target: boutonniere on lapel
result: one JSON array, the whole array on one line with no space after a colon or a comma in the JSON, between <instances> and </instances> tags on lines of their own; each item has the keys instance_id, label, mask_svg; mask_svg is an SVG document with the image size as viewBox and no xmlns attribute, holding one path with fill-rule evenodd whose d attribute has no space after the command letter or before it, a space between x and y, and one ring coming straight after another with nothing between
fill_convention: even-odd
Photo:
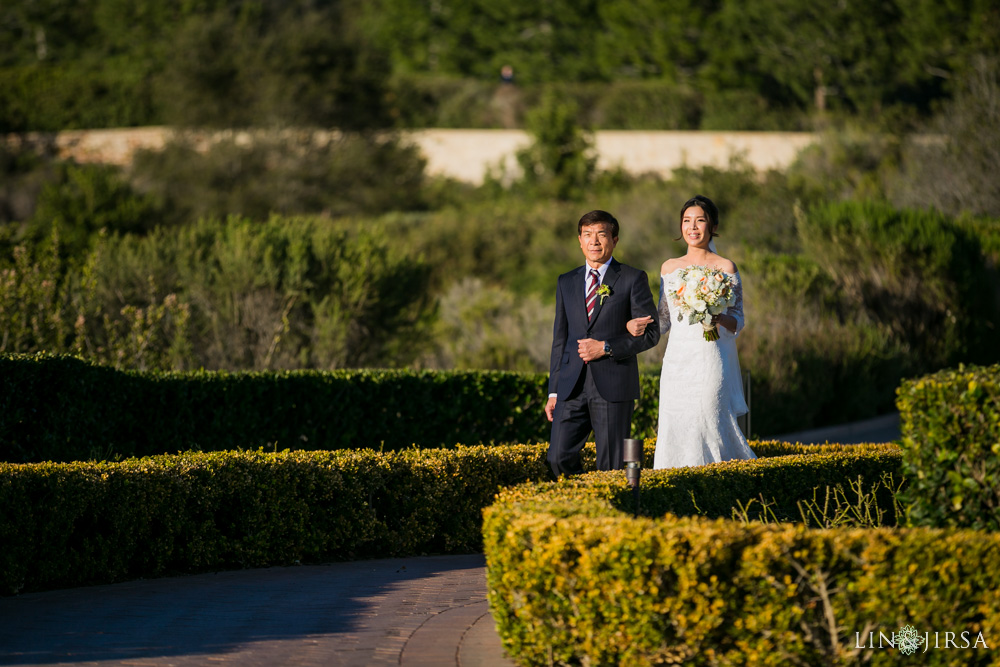
<instances>
[{"instance_id":1,"label":"boutonniere on lapel","mask_svg":"<svg viewBox=\"0 0 1000 667\"><path fill-rule=\"evenodd\" d=\"M604 300L612 294L612 292L609 286L605 284L601 284L597 290L597 294L599 298L600 305L603 305Z\"/></svg>"}]
</instances>

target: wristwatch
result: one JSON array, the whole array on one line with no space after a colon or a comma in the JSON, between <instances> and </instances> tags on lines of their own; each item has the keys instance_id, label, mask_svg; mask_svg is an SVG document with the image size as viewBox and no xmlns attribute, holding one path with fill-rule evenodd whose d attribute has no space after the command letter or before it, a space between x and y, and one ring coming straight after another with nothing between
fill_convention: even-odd
<instances>
[{"instance_id":1,"label":"wristwatch","mask_svg":"<svg viewBox=\"0 0 1000 667\"><path fill-rule=\"evenodd\" d=\"M610 344L608 342L604 342L604 354L610 357L612 356L612 352Z\"/></svg>"}]
</instances>

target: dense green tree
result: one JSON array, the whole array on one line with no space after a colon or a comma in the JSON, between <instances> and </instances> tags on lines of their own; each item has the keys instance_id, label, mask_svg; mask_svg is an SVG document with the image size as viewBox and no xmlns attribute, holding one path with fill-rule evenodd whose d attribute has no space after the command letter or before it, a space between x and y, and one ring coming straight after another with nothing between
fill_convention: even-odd
<instances>
[{"instance_id":1,"label":"dense green tree","mask_svg":"<svg viewBox=\"0 0 1000 667\"><path fill-rule=\"evenodd\" d=\"M603 28L598 34L596 48L602 75L610 79L620 77L653 78L676 82L692 79L705 57L705 47L711 44L708 33L709 19L718 3L694 2L690 0L636 0L632 2L599 2L599 18Z\"/></svg>"},{"instance_id":2,"label":"dense green tree","mask_svg":"<svg viewBox=\"0 0 1000 667\"><path fill-rule=\"evenodd\" d=\"M711 65L704 72L717 88L737 88L761 91L768 99L822 111L830 107L867 111L878 110L885 94L891 94L898 38L899 13L894 2L887 0L873 2L850 0L834 3L805 3L798 0L766 0L750 3L725 0L715 19L713 30L707 34L712 46L706 45Z\"/></svg>"},{"instance_id":3,"label":"dense green tree","mask_svg":"<svg viewBox=\"0 0 1000 667\"><path fill-rule=\"evenodd\" d=\"M977 54L996 53L996 46L1000 39L1000 6L993 0L911 0L898 3L901 20L899 26L901 52L898 61L900 81L915 87L937 86L950 81L957 75L967 74Z\"/></svg>"}]
</instances>

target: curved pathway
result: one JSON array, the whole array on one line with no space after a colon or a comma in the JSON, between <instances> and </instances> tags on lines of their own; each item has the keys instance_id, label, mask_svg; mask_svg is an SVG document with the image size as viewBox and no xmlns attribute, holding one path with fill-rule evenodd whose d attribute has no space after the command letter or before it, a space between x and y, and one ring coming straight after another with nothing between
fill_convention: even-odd
<instances>
[{"instance_id":1,"label":"curved pathway","mask_svg":"<svg viewBox=\"0 0 1000 667\"><path fill-rule=\"evenodd\" d=\"M278 665L353 666L376 665L513 665L504 656L486 600L485 564L483 555L406 558L225 572L43 592L0 599L0 665L129 665L154 667L208 665Z\"/></svg>"}]
</instances>

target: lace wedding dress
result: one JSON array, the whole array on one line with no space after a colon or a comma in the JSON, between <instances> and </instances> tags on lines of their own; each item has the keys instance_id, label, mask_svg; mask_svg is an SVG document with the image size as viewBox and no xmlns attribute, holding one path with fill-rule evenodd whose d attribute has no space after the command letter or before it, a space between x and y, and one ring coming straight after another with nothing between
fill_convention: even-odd
<instances>
[{"instance_id":1,"label":"lace wedding dress","mask_svg":"<svg viewBox=\"0 0 1000 667\"><path fill-rule=\"evenodd\" d=\"M756 458L738 425L737 418L747 412L736 345L736 335L724 327L718 326L719 339L711 343L704 339L704 330L700 323L677 322L677 312L671 313L669 294L678 286L678 273L683 269L662 275L658 310L661 334L670 333L661 371L658 432L654 461L654 469L702 465L725 460ZM737 333L744 325L742 285L737 271L735 275L737 300L726 312L737 320Z\"/></svg>"}]
</instances>

